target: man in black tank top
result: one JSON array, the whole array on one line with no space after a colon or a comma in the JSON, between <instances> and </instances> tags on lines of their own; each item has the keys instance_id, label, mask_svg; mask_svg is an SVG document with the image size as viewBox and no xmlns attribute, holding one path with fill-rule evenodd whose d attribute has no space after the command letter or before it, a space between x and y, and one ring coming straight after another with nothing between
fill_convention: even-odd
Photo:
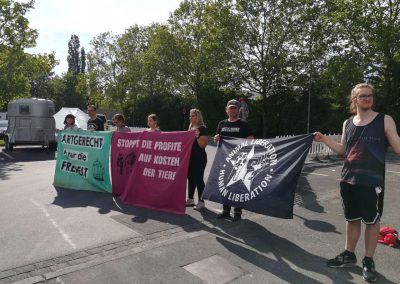
<instances>
[{"instance_id":1,"label":"man in black tank top","mask_svg":"<svg viewBox=\"0 0 400 284\"><path fill-rule=\"evenodd\" d=\"M372 85L363 83L355 86L351 92L350 99L350 110L354 115L343 123L343 129L341 143L337 143L319 132L315 132L315 141L324 143L336 153L344 157L341 183L340 181L342 203L346 220L346 235L345 250L333 259L328 260L327 265L333 268L352 266L357 262L354 252L361 233L361 221L366 225L365 232L365 255L362 262L363 270L363 278L367 281L376 281L377 275L373 259L378 239L380 226L379 222L382 215L384 190L385 166L385 154L388 143L398 155L400 152L400 138L397 132L395 122L390 116L373 111L374 95L374 89Z\"/></svg>"}]
</instances>

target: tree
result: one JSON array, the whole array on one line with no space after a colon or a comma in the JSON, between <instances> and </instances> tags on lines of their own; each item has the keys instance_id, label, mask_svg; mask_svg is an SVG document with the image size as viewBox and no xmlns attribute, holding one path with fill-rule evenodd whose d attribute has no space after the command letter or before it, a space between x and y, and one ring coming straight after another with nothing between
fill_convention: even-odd
<instances>
[{"instance_id":1,"label":"tree","mask_svg":"<svg viewBox=\"0 0 400 284\"><path fill-rule=\"evenodd\" d=\"M90 98L91 101L98 100L99 104L101 101L103 105L111 106L115 105L119 106L123 105L123 101L126 95L125 93L119 94L117 90L122 71L118 57L118 37L109 32L105 32L94 38L90 43L92 50L88 55L89 64L88 67L90 82L89 88Z\"/></svg>"},{"instance_id":2,"label":"tree","mask_svg":"<svg viewBox=\"0 0 400 284\"><path fill-rule=\"evenodd\" d=\"M75 35L71 35L71 39L68 43L68 54L67 58L68 66L68 72L70 72L74 74L83 74L85 73L86 63L86 55L85 51L83 47L80 49L80 44L79 37Z\"/></svg>"},{"instance_id":3,"label":"tree","mask_svg":"<svg viewBox=\"0 0 400 284\"><path fill-rule=\"evenodd\" d=\"M30 63L26 66L27 76L29 80L30 88L30 93L32 97L43 98L50 99L53 95L51 83L53 78L54 74L53 70L57 63L54 53L47 55L30 55L28 61Z\"/></svg>"},{"instance_id":4,"label":"tree","mask_svg":"<svg viewBox=\"0 0 400 284\"><path fill-rule=\"evenodd\" d=\"M372 83L376 86L377 94L382 98L377 100L378 106L381 110L388 112L400 123L400 115L398 111L400 104L399 96L400 94L400 35L398 31L400 30L400 6L398 2L389 0L379 1L368 0L364 1L359 0L355 1L336 0L327 2L328 14L329 19L335 26L335 32L338 36L338 42L345 51L358 54L361 59L359 62L364 70L363 79Z\"/></svg>"},{"instance_id":5,"label":"tree","mask_svg":"<svg viewBox=\"0 0 400 284\"><path fill-rule=\"evenodd\" d=\"M181 94L195 97L195 106L201 110L211 129L225 116L224 109L226 102L226 94L230 94L231 98L237 96L236 92L238 85L235 74L231 72L234 67L231 60L233 47L235 23L236 18L231 16L231 5L229 1L195 0L181 2L179 7L169 19L169 24L174 40L170 41L174 49L173 60L176 69L173 76L176 88ZM165 46L166 49L172 46Z\"/></svg>"},{"instance_id":6,"label":"tree","mask_svg":"<svg viewBox=\"0 0 400 284\"><path fill-rule=\"evenodd\" d=\"M36 43L37 31L29 27L29 22L25 16L28 11L33 8L34 1L23 3L15 2L11 0L1 0L0 3L0 108L2 108L11 100L17 97L29 96L29 82L25 71L25 67L29 58L24 51L25 48L33 47Z\"/></svg>"},{"instance_id":7,"label":"tree","mask_svg":"<svg viewBox=\"0 0 400 284\"><path fill-rule=\"evenodd\" d=\"M85 74L86 70L86 54L84 49L82 46L80 53L80 59L79 57L80 63L80 72L78 73Z\"/></svg>"},{"instance_id":8,"label":"tree","mask_svg":"<svg viewBox=\"0 0 400 284\"><path fill-rule=\"evenodd\" d=\"M269 0L265 1L257 0L237 0L235 8L234 15L237 15L239 25L235 28L236 44L233 48L235 65L237 66L236 71L236 75L243 81L242 88L253 94L259 94L262 99L263 136L265 137L267 133L267 111L273 107L267 105L267 97L280 93L280 89L284 89L291 84L294 68L293 68L296 61L296 34L300 26L301 5L297 1L275 0Z\"/></svg>"}]
</instances>

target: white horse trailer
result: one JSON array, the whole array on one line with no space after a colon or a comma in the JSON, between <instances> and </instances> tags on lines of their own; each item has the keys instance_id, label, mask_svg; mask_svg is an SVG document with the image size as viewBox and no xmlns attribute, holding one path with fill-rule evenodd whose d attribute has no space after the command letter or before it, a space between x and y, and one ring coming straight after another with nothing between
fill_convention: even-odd
<instances>
[{"instance_id":1,"label":"white horse trailer","mask_svg":"<svg viewBox=\"0 0 400 284\"><path fill-rule=\"evenodd\" d=\"M55 133L55 120L53 116L55 112L55 107L53 101L44 99L34 98L28 98L24 99L20 99L9 102L8 107L8 127L5 138L6 149L11 151L15 145L40 145L49 147L51 149L56 149L57 143Z\"/></svg>"}]
</instances>

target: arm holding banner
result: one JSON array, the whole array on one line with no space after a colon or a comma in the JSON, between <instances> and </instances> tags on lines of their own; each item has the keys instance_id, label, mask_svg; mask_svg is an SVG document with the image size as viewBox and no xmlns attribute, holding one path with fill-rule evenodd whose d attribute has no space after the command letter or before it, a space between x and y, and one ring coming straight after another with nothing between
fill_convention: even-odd
<instances>
[{"instance_id":1,"label":"arm holding banner","mask_svg":"<svg viewBox=\"0 0 400 284\"><path fill-rule=\"evenodd\" d=\"M341 142L339 143L333 140L319 132L315 132L314 135L314 140L317 142L321 142L328 146L334 152L339 155L344 156L346 147L346 141L345 130L346 120L343 124L343 129L342 133Z\"/></svg>"},{"instance_id":2,"label":"arm holding banner","mask_svg":"<svg viewBox=\"0 0 400 284\"><path fill-rule=\"evenodd\" d=\"M396 129L396 125L392 117L388 115L385 115L384 121L385 129L385 134L390 145L395 153L400 154L400 138L398 134Z\"/></svg>"}]
</instances>

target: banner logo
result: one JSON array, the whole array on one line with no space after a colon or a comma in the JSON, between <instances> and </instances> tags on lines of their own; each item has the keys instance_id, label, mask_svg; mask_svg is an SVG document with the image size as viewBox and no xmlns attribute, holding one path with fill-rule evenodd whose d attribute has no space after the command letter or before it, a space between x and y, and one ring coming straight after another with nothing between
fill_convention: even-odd
<instances>
[{"instance_id":1,"label":"banner logo","mask_svg":"<svg viewBox=\"0 0 400 284\"><path fill-rule=\"evenodd\" d=\"M247 141L247 140L238 145L226 155L225 162L219 172L218 183L219 190L222 195L232 201L237 202L245 202L257 197L262 192L266 190L273 177L274 169L278 162L278 158L273 144L266 140L257 139L255 140ZM232 191L239 188L240 190Z\"/></svg>"}]
</instances>

